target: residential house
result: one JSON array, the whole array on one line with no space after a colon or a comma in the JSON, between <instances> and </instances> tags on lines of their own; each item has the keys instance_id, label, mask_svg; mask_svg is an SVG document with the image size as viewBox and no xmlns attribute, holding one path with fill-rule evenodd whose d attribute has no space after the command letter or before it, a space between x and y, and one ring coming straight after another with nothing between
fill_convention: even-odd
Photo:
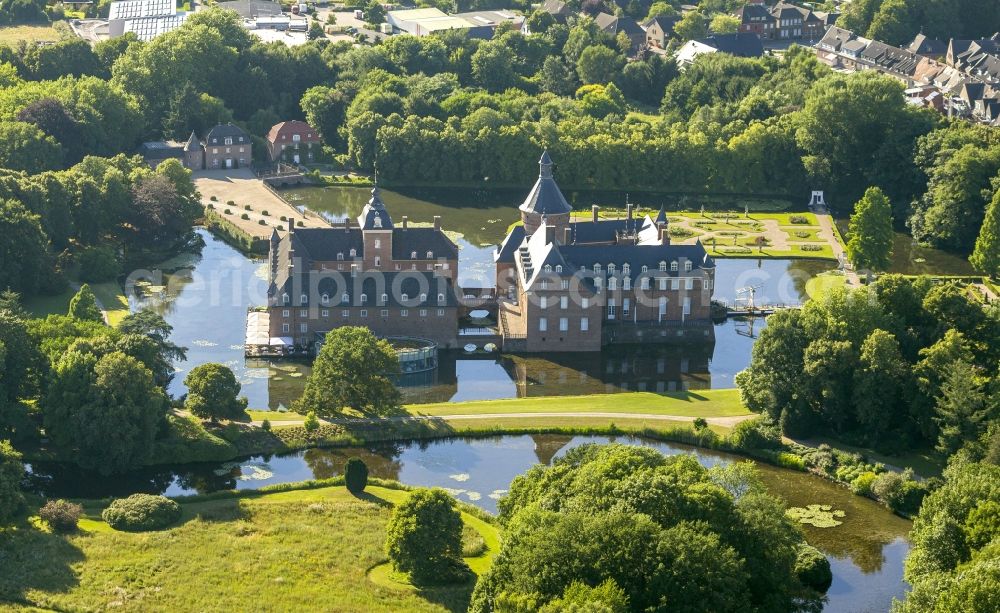
<instances>
[{"instance_id":1,"label":"residential house","mask_svg":"<svg viewBox=\"0 0 1000 613\"><path fill-rule=\"evenodd\" d=\"M709 53L722 52L741 57L763 57L764 51L760 38L755 33L734 33L732 34L714 34L703 39L688 41L679 49L675 59L681 68L691 64L698 56Z\"/></svg>"},{"instance_id":2,"label":"residential house","mask_svg":"<svg viewBox=\"0 0 1000 613\"><path fill-rule=\"evenodd\" d=\"M596 351L609 342L653 341L687 335L704 337L709 331L715 265L699 241L691 245L670 245L667 216L662 209L656 217L637 218L630 204L623 219L601 219L596 205L589 220L571 219L571 208L554 180L551 157L543 152L538 179L519 209L524 223L513 228L495 252L500 328L506 350L515 344L524 352L550 351L555 352Z\"/></svg>"},{"instance_id":3,"label":"residential house","mask_svg":"<svg viewBox=\"0 0 1000 613\"><path fill-rule=\"evenodd\" d=\"M948 44L943 41L929 37L920 32L906 48L909 52L931 58L939 58L944 57L948 50Z\"/></svg>"},{"instance_id":4,"label":"residential house","mask_svg":"<svg viewBox=\"0 0 1000 613\"><path fill-rule=\"evenodd\" d=\"M273 126L266 135L269 157L274 162L282 161L294 164L303 164L313 162L320 151L322 142L317 131L303 121L293 120L279 123Z\"/></svg>"},{"instance_id":5,"label":"residential house","mask_svg":"<svg viewBox=\"0 0 1000 613\"><path fill-rule=\"evenodd\" d=\"M658 16L647 21L643 26L645 30L646 43L651 46L663 49L667 46L669 39L674 36L674 27L679 20L678 16Z\"/></svg>"},{"instance_id":6,"label":"residential house","mask_svg":"<svg viewBox=\"0 0 1000 613\"><path fill-rule=\"evenodd\" d=\"M775 21L774 38L779 40L798 39L816 40L822 36L826 25L818 16L809 9L784 2L779 2L771 8L770 12Z\"/></svg>"},{"instance_id":7,"label":"residential house","mask_svg":"<svg viewBox=\"0 0 1000 613\"><path fill-rule=\"evenodd\" d=\"M776 27L776 21L774 16L770 13L762 0L750 0L749 2L735 11L733 15L740 20L739 32L756 34L762 39L771 39L775 37Z\"/></svg>"},{"instance_id":8,"label":"residential house","mask_svg":"<svg viewBox=\"0 0 1000 613\"><path fill-rule=\"evenodd\" d=\"M629 17L612 15L601 12L594 18L594 22L601 31L614 36L623 33L631 40L630 55L633 55L646 44L646 31L633 19Z\"/></svg>"},{"instance_id":9,"label":"residential house","mask_svg":"<svg viewBox=\"0 0 1000 613\"><path fill-rule=\"evenodd\" d=\"M545 0L539 9L553 16L556 22L564 24L567 22L568 18L575 14L574 13L573 9L560 0Z\"/></svg>"}]
</instances>

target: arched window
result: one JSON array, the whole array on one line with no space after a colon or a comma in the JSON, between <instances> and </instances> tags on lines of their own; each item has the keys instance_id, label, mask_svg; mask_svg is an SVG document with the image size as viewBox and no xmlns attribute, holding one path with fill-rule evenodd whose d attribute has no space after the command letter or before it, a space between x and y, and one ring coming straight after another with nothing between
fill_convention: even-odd
<instances>
[{"instance_id":1,"label":"arched window","mask_svg":"<svg viewBox=\"0 0 1000 613\"><path fill-rule=\"evenodd\" d=\"M356 257L357 253L357 251L355 248L351 248L349 252L349 255L352 257Z\"/></svg>"},{"instance_id":2,"label":"arched window","mask_svg":"<svg viewBox=\"0 0 1000 613\"><path fill-rule=\"evenodd\" d=\"M289 304L290 299L289 294L285 293L282 296L282 300L285 305Z\"/></svg>"},{"instance_id":3,"label":"arched window","mask_svg":"<svg viewBox=\"0 0 1000 613\"><path fill-rule=\"evenodd\" d=\"M427 298L427 294L425 293L421 293L420 296L420 301L422 302L426 302Z\"/></svg>"},{"instance_id":4,"label":"arched window","mask_svg":"<svg viewBox=\"0 0 1000 613\"><path fill-rule=\"evenodd\" d=\"M426 258L429 259L433 259L433 252L431 251L427 251L426 254Z\"/></svg>"},{"instance_id":5,"label":"arched window","mask_svg":"<svg viewBox=\"0 0 1000 613\"><path fill-rule=\"evenodd\" d=\"M338 252L336 258L338 261L342 261L344 259L344 255L343 252Z\"/></svg>"},{"instance_id":6,"label":"arched window","mask_svg":"<svg viewBox=\"0 0 1000 613\"><path fill-rule=\"evenodd\" d=\"M546 264L543 269L545 273L551 273L552 271L552 267L553 266Z\"/></svg>"},{"instance_id":7,"label":"arched window","mask_svg":"<svg viewBox=\"0 0 1000 613\"><path fill-rule=\"evenodd\" d=\"M304 305L308 303L308 298L307 294L301 294L300 297L300 304Z\"/></svg>"},{"instance_id":8,"label":"arched window","mask_svg":"<svg viewBox=\"0 0 1000 613\"><path fill-rule=\"evenodd\" d=\"M417 259L417 253L416 251L412 251L411 254L411 259Z\"/></svg>"},{"instance_id":9,"label":"arched window","mask_svg":"<svg viewBox=\"0 0 1000 613\"><path fill-rule=\"evenodd\" d=\"M659 270L662 271L666 271L666 263L665 261L661 261L659 264Z\"/></svg>"},{"instance_id":10,"label":"arched window","mask_svg":"<svg viewBox=\"0 0 1000 613\"><path fill-rule=\"evenodd\" d=\"M677 261L672 261L671 264L671 271L675 272L678 271L678 265Z\"/></svg>"},{"instance_id":11,"label":"arched window","mask_svg":"<svg viewBox=\"0 0 1000 613\"><path fill-rule=\"evenodd\" d=\"M375 228L381 228L382 226L382 221L380 217L379 216L375 216L374 220L374 224L373 224Z\"/></svg>"},{"instance_id":12,"label":"arched window","mask_svg":"<svg viewBox=\"0 0 1000 613\"><path fill-rule=\"evenodd\" d=\"M648 272L648 266L644 265L641 268L641 272L644 273Z\"/></svg>"},{"instance_id":13,"label":"arched window","mask_svg":"<svg viewBox=\"0 0 1000 613\"><path fill-rule=\"evenodd\" d=\"M438 301L439 303L443 303L445 300L445 294L441 293L439 293L438 296Z\"/></svg>"},{"instance_id":14,"label":"arched window","mask_svg":"<svg viewBox=\"0 0 1000 613\"><path fill-rule=\"evenodd\" d=\"M325 305L329 303L329 295L325 293L321 295L321 303Z\"/></svg>"},{"instance_id":15,"label":"arched window","mask_svg":"<svg viewBox=\"0 0 1000 613\"><path fill-rule=\"evenodd\" d=\"M388 295L384 293L381 296L381 304L383 304L383 305L387 303Z\"/></svg>"},{"instance_id":16,"label":"arched window","mask_svg":"<svg viewBox=\"0 0 1000 613\"><path fill-rule=\"evenodd\" d=\"M555 267L555 271L558 273L562 273L563 269L564 268L560 265L558 265Z\"/></svg>"},{"instance_id":17,"label":"arched window","mask_svg":"<svg viewBox=\"0 0 1000 613\"><path fill-rule=\"evenodd\" d=\"M342 302L344 303L348 303L350 299L349 296L349 294L345 293L343 293L342 296Z\"/></svg>"},{"instance_id":18,"label":"arched window","mask_svg":"<svg viewBox=\"0 0 1000 613\"><path fill-rule=\"evenodd\" d=\"M367 303L368 295L366 294L361 294L360 299L360 301L362 304Z\"/></svg>"}]
</instances>

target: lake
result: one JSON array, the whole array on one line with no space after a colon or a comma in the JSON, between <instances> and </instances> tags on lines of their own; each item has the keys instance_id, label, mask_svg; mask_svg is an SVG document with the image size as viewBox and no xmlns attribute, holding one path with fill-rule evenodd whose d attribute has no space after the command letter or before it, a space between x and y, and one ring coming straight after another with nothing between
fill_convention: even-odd
<instances>
[{"instance_id":1,"label":"lake","mask_svg":"<svg viewBox=\"0 0 1000 613\"><path fill-rule=\"evenodd\" d=\"M619 442L652 447L667 455L692 452L705 467L743 459L736 456L681 445L628 437L611 438L586 436L524 435L472 439L462 438L389 444L362 448L313 449L280 456L257 456L236 462L152 468L108 479L63 465L33 465L30 488L50 496L92 498L124 495L138 491L174 495L211 492L223 489L250 489L272 484L333 477L341 474L348 457L362 457L374 477L393 479L410 485L445 487L459 499L495 513L497 500L505 494L513 478L539 463L547 464L572 448L588 443ZM911 523L896 516L874 502L851 494L847 489L818 477L762 464L758 467L769 490L784 499L789 506L827 504L846 513L840 526L823 529L802 525L806 539L829 557L834 577L825 611L836 612L887 611L893 597L901 597L907 588L902 578L903 561L910 548L906 538Z\"/></svg>"}]
</instances>

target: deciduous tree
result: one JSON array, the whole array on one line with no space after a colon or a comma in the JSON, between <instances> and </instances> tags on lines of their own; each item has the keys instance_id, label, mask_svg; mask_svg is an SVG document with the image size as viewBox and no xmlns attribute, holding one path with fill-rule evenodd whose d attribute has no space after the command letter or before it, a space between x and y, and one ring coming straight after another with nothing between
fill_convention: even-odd
<instances>
[{"instance_id":1,"label":"deciduous tree","mask_svg":"<svg viewBox=\"0 0 1000 613\"><path fill-rule=\"evenodd\" d=\"M848 257L855 268L861 270L886 270L891 261L893 235L891 207L888 199L879 187L871 187L865 193L864 197L855 205L853 214L850 219L849 230L850 237L847 244Z\"/></svg>"},{"instance_id":2,"label":"deciduous tree","mask_svg":"<svg viewBox=\"0 0 1000 613\"><path fill-rule=\"evenodd\" d=\"M221 364L213 363L204 363L193 368L185 378L184 383L189 389L183 406L196 416L205 419L209 419L214 422L218 419L234 419L244 416L248 402L246 398L238 396L241 386L231 369Z\"/></svg>"}]
</instances>

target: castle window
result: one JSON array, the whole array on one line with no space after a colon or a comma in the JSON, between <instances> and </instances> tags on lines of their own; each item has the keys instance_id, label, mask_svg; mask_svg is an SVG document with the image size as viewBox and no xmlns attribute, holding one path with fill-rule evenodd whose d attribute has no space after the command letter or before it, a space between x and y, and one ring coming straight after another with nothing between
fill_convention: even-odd
<instances>
[{"instance_id":1,"label":"castle window","mask_svg":"<svg viewBox=\"0 0 1000 613\"><path fill-rule=\"evenodd\" d=\"M427 259L433 259L433 252L431 251L427 251L426 256Z\"/></svg>"},{"instance_id":2,"label":"castle window","mask_svg":"<svg viewBox=\"0 0 1000 613\"><path fill-rule=\"evenodd\" d=\"M557 265L554 270L558 273L562 273L563 269L561 265Z\"/></svg>"},{"instance_id":3,"label":"castle window","mask_svg":"<svg viewBox=\"0 0 1000 613\"><path fill-rule=\"evenodd\" d=\"M336 258L338 261L342 261L344 259L344 255L343 252L338 252Z\"/></svg>"},{"instance_id":4,"label":"castle window","mask_svg":"<svg viewBox=\"0 0 1000 613\"><path fill-rule=\"evenodd\" d=\"M382 294L381 295L381 301L380 303L384 305L385 304L387 303L388 295L384 293Z\"/></svg>"},{"instance_id":5,"label":"castle window","mask_svg":"<svg viewBox=\"0 0 1000 613\"><path fill-rule=\"evenodd\" d=\"M551 273L552 271L552 266L547 264L544 267L544 272L547 273Z\"/></svg>"},{"instance_id":6,"label":"castle window","mask_svg":"<svg viewBox=\"0 0 1000 613\"><path fill-rule=\"evenodd\" d=\"M416 251L412 251L411 254L411 259L416 259L417 257L417 253Z\"/></svg>"},{"instance_id":7,"label":"castle window","mask_svg":"<svg viewBox=\"0 0 1000 613\"><path fill-rule=\"evenodd\" d=\"M623 280L623 289L626 290L630 290L631 288L631 278L629 277L624 277Z\"/></svg>"},{"instance_id":8,"label":"castle window","mask_svg":"<svg viewBox=\"0 0 1000 613\"><path fill-rule=\"evenodd\" d=\"M329 303L329 295L325 293L321 295L321 303L325 305Z\"/></svg>"},{"instance_id":9,"label":"castle window","mask_svg":"<svg viewBox=\"0 0 1000 613\"><path fill-rule=\"evenodd\" d=\"M616 267L614 263L609 263L607 267L608 273L610 274L614 274Z\"/></svg>"},{"instance_id":10,"label":"castle window","mask_svg":"<svg viewBox=\"0 0 1000 613\"><path fill-rule=\"evenodd\" d=\"M692 269L692 262L690 261L686 261L685 264L685 271L690 272Z\"/></svg>"},{"instance_id":11,"label":"castle window","mask_svg":"<svg viewBox=\"0 0 1000 613\"><path fill-rule=\"evenodd\" d=\"M304 305L308 303L308 296L305 294L301 294L300 297L300 304Z\"/></svg>"},{"instance_id":12,"label":"castle window","mask_svg":"<svg viewBox=\"0 0 1000 613\"><path fill-rule=\"evenodd\" d=\"M561 289L565 290L569 289L569 280L563 279L561 282Z\"/></svg>"},{"instance_id":13,"label":"castle window","mask_svg":"<svg viewBox=\"0 0 1000 613\"><path fill-rule=\"evenodd\" d=\"M609 277L608 280L608 290L612 291L617 290L617 278L615 277Z\"/></svg>"},{"instance_id":14,"label":"castle window","mask_svg":"<svg viewBox=\"0 0 1000 613\"><path fill-rule=\"evenodd\" d=\"M427 294L425 293L421 293L420 296L420 302L426 302L427 298Z\"/></svg>"},{"instance_id":15,"label":"castle window","mask_svg":"<svg viewBox=\"0 0 1000 613\"><path fill-rule=\"evenodd\" d=\"M357 251L355 248L351 248L349 252L349 255L352 257L356 257L357 253Z\"/></svg>"},{"instance_id":16,"label":"castle window","mask_svg":"<svg viewBox=\"0 0 1000 613\"><path fill-rule=\"evenodd\" d=\"M368 312L367 309L361 309L359 313L359 316L363 318L367 317Z\"/></svg>"},{"instance_id":17,"label":"castle window","mask_svg":"<svg viewBox=\"0 0 1000 613\"><path fill-rule=\"evenodd\" d=\"M282 300L283 304L289 304L290 300L289 294L285 293L282 296Z\"/></svg>"},{"instance_id":18,"label":"castle window","mask_svg":"<svg viewBox=\"0 0 1000 613\"><path fill-rule=\"evenodd\" d=\"M641 280L641 289L644 290L648 290L650 286L649 283L649 277L642 277Z\"/></svg>"},{"instance_id":19,"label":"castle window","mask_svg":"<svg viewBox=\"0 0 1000 613\"><path fill-rule=\"evenodd\" d=\"M596 274L601 272L601 266L599 263L595 263L593 267L593 272Z\"/></svg>"},{"instance_id":20,"label":"castle window","mask_svg":"<svg viewBox=\"0 0 1000 613\"><path fill-rule=\"evenodd\" d=\"M380 239L375 239L374 243L374 247L377 249L381 247L381 243Z\"/></svg>"},{"instance_id":21,"label":"castle window","mask_svg":"<svg viewBox=\"0 0 1000 613\"><path fill-rule=\"evenodd\" d=\"M348 294L347 293L343 293L342 296L342 302L344 303L348 303L350 299Z\"/></svg>"},{"instance_id":22,"label":"castle window","mask_svg":"<svg viewBox=\"0 0 1000 613\"><path fill-rule=\"evenodd\" d=\"M381 228L382 226L382 222L380 217L378 216L377 215L374 219L374 224L373 224L375 228Z\"/></svg>"},{"instance_id":23,"label":"castle window","mask_svg":"<svg viewBox=\"0 0 1000 613\"><path fill-rule=\"evenodd\" d=\"M383 309L381 310L380 311L380 316L383 317L388 317L389 312L388 309Z\"/></svg>"},{"instance_id":24,"label":"castle window","mask_svg":"<svg viewBox=\"0 0 1000 613\"><path fill-rule=\"evenodd\" d=\"M441 293L439 293L438 296L438 302L439 304L443 304L445 301L445 294Z\"/></svg>"},{"instance_id":25,"label":"castle window","mask_svg":"<svg viewBox=\"0 0 1000 613\"><path fill-rule=\"evenodd\" d=\"M662 271L666 271L666 262L662 261L659 264L659 270Z\"/></svg>"},{"instance_id":26,"label":"castle window","mask_svg":"<svg viewBox=\"0 0 1000 613\"><path fill-rule=\"evenodd\" d=\"M401 300L405 302L406 301L408 301L408 294L404 293L401 296Z\"/></svg>"},{"instance_id":27,"label":"castle window","mask_svg":"<svg viewBox=\"0 0 1000 613\"><path fill-rule=\"evenodd\" d=\"M627 262L626 264L623 264L622 271L624 275L629 275L630 273L630 266Z\"/></svg>"},{"instance_id":28,"label":"castle window","mask_svg":"<svg viewBox=\"0 0 1000 613\"><path fill-rule=\"evenodd\" d=\"M672 261L671 264L670 268L672 272L674 272L678 271L678 265L677 261Z\"/></svg>"},{"instance_id":29,"label":"castle window","mask_svg":"<svg viewBox=\"0 0 1000 613\"><path fill-rule=\"evenodd\" d=\"M641 272L644 273L648 272L648 266L644 265L641 268Z\"/></svg>"},{"instance_id":30,"label":"castle window","mask_svg":"<svg viewBox=\"0 0 1000 613\"><path fill-rule=\"evenodd\" d=\"M367 303L368 295L366 294L361 294L360 299L361 303L363 304Z\"/></svg>"}]
</instances>

